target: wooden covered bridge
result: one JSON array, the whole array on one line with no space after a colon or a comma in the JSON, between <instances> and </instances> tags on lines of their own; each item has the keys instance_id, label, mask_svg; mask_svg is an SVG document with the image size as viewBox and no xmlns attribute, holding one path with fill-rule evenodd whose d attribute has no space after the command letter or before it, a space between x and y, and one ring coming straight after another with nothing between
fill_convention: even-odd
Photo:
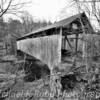
<instances>
[{"instance_id":1,"label":"wooden covered bridge","mask_svg":"<svg viewBox=\"0 0 100 100\"><path fill-rule=\"evenodd\" d=\"M66 66L66 68L69 68L69 66L72 66L73 62L73 60L72 60L74 56L78 55L78 53L82 54L82 36L85 34L93 34L93 29L85 13L82 13L75 15L55 23L51 25L49 25L45 27L43 27L37 30L35 30L30 33L25 35L18 39L17 40L17 49L22 51L38 59L44 63L48 65L51 70L56 66L56 67L60 65L60 67L64 67L62 65Z\"/></svg>"}]
</instances>

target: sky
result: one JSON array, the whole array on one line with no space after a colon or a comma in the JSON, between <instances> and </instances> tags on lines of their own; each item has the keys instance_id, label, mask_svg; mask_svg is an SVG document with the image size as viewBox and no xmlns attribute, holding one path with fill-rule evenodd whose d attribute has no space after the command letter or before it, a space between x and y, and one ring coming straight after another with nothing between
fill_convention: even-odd
<instances>
[{"instance_id":1,"label":"sky","mask_svg":"<svg viewBox=\"0 0 100 100\"><path fill-rule=\"evenodd\" d=\"M67 18L78 13L78 10L76 5L73 5L72 0L12 0L15 2L13 2L14 4L24 2L31 2L26 5L22 6L22 9L20 10L29 12L30 15L32 15L34 21L45 21L43 20L48 21L54 22L53 23L63 19L66 18ZM94 25L93 27L95 26L99 28L98 26L98 22L97 24L96 21L91 20L92 25ZM11 17L19 19L21 18L16 17L16 14L15 16L7 15L6 14L5 18Z\"/></svg>"},{"instance_id":2,"label":"sky","mask_svg":"<svg viewBox=\"0 0 100 100\"><path fill-rule=\"evenodd\" d=\"M45 20L48 21L50 20L52 22L58 21L65 18L75 14L76 13L75 10L75 8L74 10L71 6L70 8L71 2L71 0L26 0L24 1L20 0L20 1L24 2L22 1L27 2L32 2L27 5L27 6L22 9L23 11L25 10L29 12L33 17L34 20L36 21L40 20L41 21ZM17 1L13 3L19 2L19 0L14 0ZM11 15L7 15L10 16L11 18ZM13 18L15 17L14 15Z\"/></svg>"},{"instance_id":3,"label":"sky","mask_svg":"<svg viewBox=\"0 0 100 100\"><path fill-rule=\"evenodd\" d=\"M61 12L63 12L63 10L66 6L67 4L67 7L71 4L68 2L72 0L33 0L32 5L31 7L27 9L34 17L36 19L43 20L47 20L47 21L51 20L53 22L59 20L61 16ZM68 12L70 13L69 9ZM66 16L68 16L67 14Z\"/></svg>"}]
</instances>

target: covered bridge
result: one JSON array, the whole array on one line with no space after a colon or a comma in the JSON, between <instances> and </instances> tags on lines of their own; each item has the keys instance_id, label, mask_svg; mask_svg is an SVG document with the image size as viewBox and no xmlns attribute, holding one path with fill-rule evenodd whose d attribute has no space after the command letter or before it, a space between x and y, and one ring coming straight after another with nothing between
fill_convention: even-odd
<instances>
[{"instance_id":1,"label":"covered bridge","mask_svg":"<svg viewBox=\"0 0 100 100\"><path fill-rule=\"evenodd\" d=\"M76 55L80 52L81 52L81 47L80 49L81 43L81 37L84 32L86 33L84 34L93 34L93 29L85 13L82 13L75 15L55 23L51 25L49 25L45 27L43 27L37 30L32 31L32 32L25 35L20 38L17 39L17 49L22 51L38 59L49 66L50 69L53 69L54 67L60 65L58 64L62 64L64 65L68 68L69 64L71 66L73 64L72 57ZM71 59L70 61L68 60Z\"/></svg>"}]
</instances>

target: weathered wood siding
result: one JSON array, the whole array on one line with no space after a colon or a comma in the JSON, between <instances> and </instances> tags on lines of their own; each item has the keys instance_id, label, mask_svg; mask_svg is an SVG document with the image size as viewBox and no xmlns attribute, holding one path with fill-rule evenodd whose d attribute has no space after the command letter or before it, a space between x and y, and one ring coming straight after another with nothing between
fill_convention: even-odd
<instances>
[{"instance_id":1,"label":"weathered wood siding","mask_svg":"<svg viewBox=\"0 0 100 100\"><path fill-rule=\"evenodd\" d=\"M38 59L39 59L49 66L50 68L57 65L61 60L61 39L62 39L60 35L51 35L53 36L48 36L36 38L27 39L18 41L17 44L18 49L19 49L37 58Z\"/></svg>"}]
</instances>

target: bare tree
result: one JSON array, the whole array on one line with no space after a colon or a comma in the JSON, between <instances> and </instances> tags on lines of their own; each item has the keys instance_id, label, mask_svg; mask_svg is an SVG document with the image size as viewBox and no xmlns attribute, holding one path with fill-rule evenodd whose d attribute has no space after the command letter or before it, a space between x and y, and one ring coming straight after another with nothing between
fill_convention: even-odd
<instances>
[{"instance_id":1,"label":"bare tree","mask_svg":"<svg viewBox=\"0 0 100 100\"><path fill-rule=\"evenodd\" d=\"M73 4L77 4L80 5L80 9L81 11L85 11L88 15L88 17L92 20L94 20L98 22L99 28L100 26L100 6L99 6L100 4L100 0L73 0L71 1L75 3Z\"/></svg>"},{"instance_id":2,"label":"bare tree","mask_svg":"<svg viewBox=\"0 0 100 100\"><path fill-rule=\"evenodd\" d=\"M21 13L22 12L21 9L23 7L27 4L31 2L24 2L20 0L21 1L15 0L0 0L0 17L1 17L5 14L10 14L8 13L12 14Z\"/></svg>"},{"instance_id":3,"label":"bare tree","mask_svg":"<svg viewBox=\"0 0 100 100\"><path fill-rule=\"evenodd\" d=\"M30 15L26 10L23 14L23 16L21 16L23 29L24 30L24 34L26 34L32 31L34 27L34 23L35 24L33 20L32 15Z\"/></svg>"}]
</instances>

